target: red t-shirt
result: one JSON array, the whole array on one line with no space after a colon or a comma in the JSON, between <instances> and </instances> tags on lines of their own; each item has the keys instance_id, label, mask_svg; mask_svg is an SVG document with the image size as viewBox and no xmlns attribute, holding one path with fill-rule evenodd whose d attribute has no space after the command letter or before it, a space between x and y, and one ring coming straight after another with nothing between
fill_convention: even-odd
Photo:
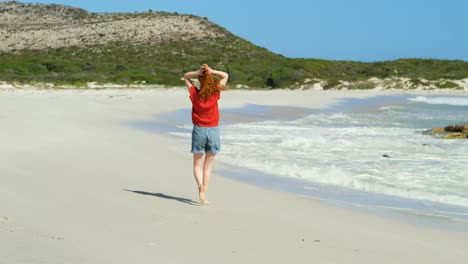
<instances>
[{"instance_id":1,"label":"red t-shirt","mask_svg":"<svg viewBox=\"0 0 468 264\"><path fill-rule=\"evenodd\" d=\"M219 120L218 100L220 99L220 93L214 94L207 99L206 101L202 101L199 96L199 91L194 87L196 86L191 86L189 90L190 92L190 97L192 104L192 120L193 124L203 127L213 127L218 126Z\"/></svg>"}]
</instances>

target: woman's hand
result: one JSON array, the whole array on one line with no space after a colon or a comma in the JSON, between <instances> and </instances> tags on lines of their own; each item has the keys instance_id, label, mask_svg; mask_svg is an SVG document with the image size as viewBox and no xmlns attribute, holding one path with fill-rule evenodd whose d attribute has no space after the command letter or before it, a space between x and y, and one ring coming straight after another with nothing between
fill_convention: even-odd
<instances>
[{"instance_id":1,"label":"woman's hand","mask_svg":"<svg viewBox=\"0 0 468 264\"><path fill-rule=\"evenodd\" d=\"M201 69L199 70L203 71L204 74L212 74L217 76L220 78L219 82L222 86L226 86L226 85L229 75L225 72L211 69L207 64L202 64Z\"/></svg>"},{"instance_id":2,"label":"woman's hand","mask_svg":"<svg viewBox=\"0 0 468 264\"><path fill-rule=\"evenodd\" d=\"M199 70L200 74L198 75L203 76L204 76L211 73L212 71L212 69L206 64L202 64L200 71Z\"/></svg>"}]
</instances>

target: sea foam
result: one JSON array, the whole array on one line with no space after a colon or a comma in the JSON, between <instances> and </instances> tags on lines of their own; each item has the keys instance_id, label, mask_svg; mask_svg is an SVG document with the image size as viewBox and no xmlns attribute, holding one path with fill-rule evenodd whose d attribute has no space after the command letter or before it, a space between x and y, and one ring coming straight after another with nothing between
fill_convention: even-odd
<instances>
[{"instance_id":1,"label":"sea foam","mask_svg":"<svg viewBox=\"0 0 468 264\"><path fill-rule=\"evenodd\" d=\"M464 97L432 97L418 96L413 98L409 98L409 100L415 102L419 102L436 105L443 105L464 106L468 106L468 98Z\"/></svg>"},{"instance_id":2,"label":"sea foam","mask_svg":"<svg viewBox=\"0 0 468 264\"><path fill-rule=\"evenodd\" d=\"M396 200L407 199L426 205L431 203L450 206L460 206L468 211L468 176L466 172L468 141L443 140L424 134L427 129L440 126L442 122L458 123L468 117L468 108L460 107L453 109L455 105L468 105L468 97L431 97L419 96L403 99L390 105L376 105L374 109L367 107L356 110L330 110L314 113L295 120L274 120L243 123L225 123L221 125L222 143L222 152L217 159L235 168L241 168L301 183L310 190L325 186L366 194L382 195ZM184 130L174 134L189 141L191 125L179 127Z\"/></svg>"}]
</instances>

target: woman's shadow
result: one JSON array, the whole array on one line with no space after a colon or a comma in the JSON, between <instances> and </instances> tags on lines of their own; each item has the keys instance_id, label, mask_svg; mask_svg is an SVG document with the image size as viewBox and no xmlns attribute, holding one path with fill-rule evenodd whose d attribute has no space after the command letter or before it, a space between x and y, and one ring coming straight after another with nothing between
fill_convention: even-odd
<instances>
[{"instance_id":1,"label":"woman's shadow","mask_svg":"<svg viewBox=\"0 0 468 264\"><path fill-rule=\"evenodd\" d=\"M122 189L125 191L131 192L143 195L146 195L153 196L165 199L174 200L179 202L184 203L191 205L197 206L201 205L199 203L194 201L190 199L172 196L161 193L154 193L142 191L134 190Z\"/></svg>"}]
</instances>

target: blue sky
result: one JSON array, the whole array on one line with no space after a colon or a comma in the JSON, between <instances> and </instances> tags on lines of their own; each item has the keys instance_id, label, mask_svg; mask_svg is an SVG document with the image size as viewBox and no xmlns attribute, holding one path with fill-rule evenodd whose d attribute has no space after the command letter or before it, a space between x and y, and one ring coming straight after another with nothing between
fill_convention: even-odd
<instances>
[{"instance_id":1,"label":"blue sky","mask_svg":"<svg viewBox=\"0 0 468 264\"><path fill-rule=\"evenodd\" d=\"M24 0L21 2L32 2L62 4L83 8L92 12L136 12L149 10L175 12L205 17L225 28L234 34L286 57L303 58L316 58L338 60L374 61L392 60L402 58L418 58L459 59L468 61L468 0L290 0L286 1L276 0L233 0L229 1L219 0L134 0L130 1L108 0L40 0L34 1Z\"/></svg>"}]
</instances>

